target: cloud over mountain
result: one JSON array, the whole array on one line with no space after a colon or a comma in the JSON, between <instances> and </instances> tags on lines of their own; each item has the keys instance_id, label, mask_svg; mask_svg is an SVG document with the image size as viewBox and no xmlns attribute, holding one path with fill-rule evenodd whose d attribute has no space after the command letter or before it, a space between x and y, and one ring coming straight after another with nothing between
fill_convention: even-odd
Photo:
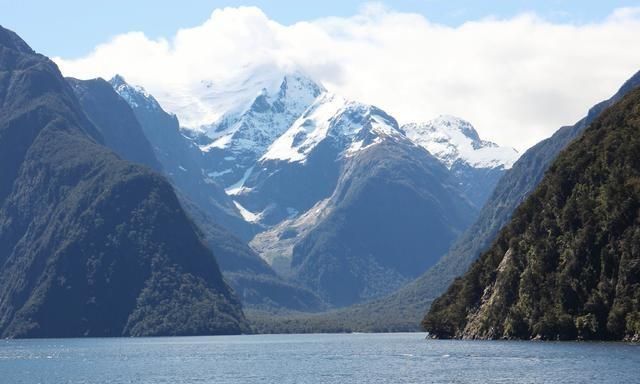
<instances>
[{"instance_id":1,"label":"cloud over mountain","mask_svg":"<svg viewBox=\"0 0 640 384\"><path fill-rule=\"evenodd\" d=\"M119 72L132 82L143 85L169 110L178 114L184 125L193 126L212 122L233 105L234 94L243 95L273 86L282 73L297 70L303 71L332 91L384 108L403 122L430 119L442 113L463 116L476 126L481 137L522 150L553 132L558 126L578 120L585 106L604 98L640 67L640 51L633 48L640 33L640 8L619 8L602 22L587 24L552 23L534 14L524 14L508 19L483 19L452 27L432 23L423 15L397 12L374 4L364 7L357 15L347 18L335 17L283 25L272 20L258 8L249 7L216 9L203 25L182 29L169 38L151 39L139 31L120 35L98 46L87 57L54 59L66 75L84 78L99 76L108 78Z\"/></svg>"}]
</instances>

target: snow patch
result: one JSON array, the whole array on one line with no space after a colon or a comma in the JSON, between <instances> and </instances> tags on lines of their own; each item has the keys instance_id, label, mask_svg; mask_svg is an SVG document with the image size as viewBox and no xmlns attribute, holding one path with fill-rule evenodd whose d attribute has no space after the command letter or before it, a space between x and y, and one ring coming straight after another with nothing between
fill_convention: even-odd
<instances>
[{"instance_id":1,"label":"snow patch","mask_svg":"<svg viewBox=\"0 0 640 384\"><path fill-rule=\"evenodd\" d=\"M509 169L519 157L519 153L514 148L501 147L492 142L481 140L477 132L469 122L453 116L442 115L435 119L424 123L411 123L404 125L402 129L410 140L424 148L437 158L450 169L459 161L464 162L475 168L498 168Z\"/></svg>"},{"instance_id":2,"label":"snow patch","mask_svg":"<svg viewBox=\"0 0 640 384\"><path fill-rule=\"evenodd\" d=\"M242 206L241 204L234 200L233 202L236 207L239 211L242 217L248 222L258 222L261 216L262 215L251 212Z\"/></svg>"},{"instance_id":3,"label":"snow patch","mask_svg":"<svg viewBox=\"0 0 640 384\"><path fill-rule=\"evenodd\" d=\"M230 169L225 169L225 170L218 172L211 172L207 173L208 176L213 178L217 178L224 175L232 172L232 170Z\"/></svg>"},{"instance_id":4,"label":"snow patch","mask_svg":"<svg viewBox=\"0 0 640 384\"><path fill-rule=\"evenodd\" d=\"M218 148L223 149L227 147L231 142L232 138L232 134L228 134L219 138L211 143L207 145L201 146L200 148L202 152L208 152L213 148Z\"/></svg>"},{"instance_id":5,"label":"snow patch","mask_svg":"<svg viewBox=\"0 0 640 384\"><path fill-rule=\"evenodd\" d=\"M121 75L115 75L109 82L116 92L133 108L143 108L155 110L162 109L155 98L146 91L143 87L135 85L129 85Z\"/></svg>"},{"instance_id":6,"label":"snow patch","mask_svg":"<svg viewBox=\"0 0 640 384\"><path fill-rule=\"evenodd\" d=\"M225 189L225 192L229 195L238 195L249 191L252 189L244 187L244 184L253 171L254 167L250 167L252 168L247 169L240 180L235 183L228 188Z\"/></svg>"}]
</instances>

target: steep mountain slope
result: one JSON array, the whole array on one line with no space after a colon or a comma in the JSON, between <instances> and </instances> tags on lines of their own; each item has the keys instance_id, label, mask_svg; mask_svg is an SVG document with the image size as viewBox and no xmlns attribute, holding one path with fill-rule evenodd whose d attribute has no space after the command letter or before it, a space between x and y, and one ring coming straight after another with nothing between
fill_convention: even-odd
<instances>
[{"instance_id":1,"label":"steep mountain slope","mask_svg":"<svg viewBox=\"0 0 640 384\"><path fill-rule=\"evenodd\" d=\"M126 160L146 165L156 170L162 169L138 121L126 102L119 96L107 82L102 79L82 80L66 78L87 116L99 131L104 140L104 144Z\"/></svg>"},{"instance_id":2,"label":"steep mountain slope","mask_svg":"<svg viewBox=\"0 0 640 384\"><path fill-rule=\"evenodd\" d=\"M245 306L265 309L284 308L295 310L318 311L326 306L318 297L308 290L281 279L261 257L240 239L232 234L218 223L223 223L238 229L219 206L231 206L236 209L221 188L212 180L203 176L200 150L194 143L180 133L177 119L172 115L167 114L156 100L142 88L127 84L122 77L116 76L109 82L128 104L138 118L169 178L176 186L181 203L202 231L205 240L216 256L224 275L240 298ZM107 115L117 112L109 109L109 105L102 105L105 109L100 112ZM234 216L235 220L239 220L239 216Z\"/></svg>"},{"instance_id":3,"label":"steep mountain slope","mask_svg":"<svg viewBox=\"0 0 640 384\"><path fill-rule=\"evenodd\" d=\"M180 132L179 122L175 116L165 112L155 98L140 87L128 84L121 76L115 76L110 82L111 86L129 105L139 122L146 137L151 144L155 155L162 165L164 172L176 187L181 190L182 194L194 202L205 214L240 238L247 240L253 236L256 230L251 224L245 221L231 199L227 196L222 187L213 179L204 173L204 161L201 151L195 143Z\"/></svg>"},{"instance_id":4,"label":"steep mountain slope","mask_svg":"<svg viewBox=\"0 0 640 384\"><path fill-rule=\"evenodd\" d=\"M223 280L213 255L203 244L197 230L182 210L171 187L162 177L148 169L122 160L100 144L104 139L83 113L74 93L51 61L35 53L14 33L0 27L0 336L5 337L46 337L203 334L238 333L248 329L239 303Z\"/></svg>"},{"instance_id":5,"label":"steep mountain slope","mask_svg":"<svg viewBox=\"0 0 640 384\"><path fill-rule=\"evenodd\" d=\"M369 147L349 160L343 170L336 189L325 207L325 217L294 245L292 264L297 279L321 294L323 298L336 305L343 306L389 293L418 275L432 265L473 218L473 209L453 185L446 182L450 173L425 151L408 143L398 143L388 139Z\"/></svg>"},{"instance_id":6,"label":"steep mountain slope","mask_svg":"<svg viewBox=\"0 0 640 384\"><path fill-rule=\"evenodd\" d=\"M640 90L634 90L605 112L591 124L584 134L558 156L536 189L516 211L511 221L500 233L490 249L475 262L467 273L453 283L444 295L435 300L423 323L425 328L436 337L575 339L640 339Z\"/></svg>"},{"instance_id":7,"label":"steep mountain slope","mask_svg":"<svg viewBox=\"0 0 640 384\"><path fill-rule=\"evenodd\" d=\"M411 123L403 125L402 129L410 139L427 150L437 158L449 169L454 173L464 193L478 208L482 207L494 189L497 182L507 169L511 168L519 155L513 148L501 147L494 143L482 140L472 125L468 122L452 116L441 116L433 120L423 123Z\"/></svg>"}]
</instances>

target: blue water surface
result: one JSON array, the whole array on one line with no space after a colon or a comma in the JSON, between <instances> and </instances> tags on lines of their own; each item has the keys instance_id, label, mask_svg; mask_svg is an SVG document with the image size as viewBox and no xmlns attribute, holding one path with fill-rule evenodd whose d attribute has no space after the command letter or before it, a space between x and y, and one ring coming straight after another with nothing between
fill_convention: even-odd
<instances>
[{"instance_id":1,"label":"blue water surface","mask_svg":"<svg viewBox=\"0 0 640 384\"><path fill-rule=\"evenodd\" d=\"M204 337L83 339L0 340L0 383L155 383L363 383L612 383L640 383L640 345L620 343L566 342L458 341L424 340L424 334L363 334L259 335Z\"/></svg>"}]
</instances>

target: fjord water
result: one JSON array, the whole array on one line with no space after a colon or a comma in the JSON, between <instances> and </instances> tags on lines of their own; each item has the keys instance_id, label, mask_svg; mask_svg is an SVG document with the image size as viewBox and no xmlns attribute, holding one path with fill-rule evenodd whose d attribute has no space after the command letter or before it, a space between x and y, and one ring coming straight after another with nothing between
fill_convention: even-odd
<instances>
[{"instance_id":1,"label":"fjord water","mask_svg":"<svg viewBox=\"0 0 640 384\"><path fill-rule=\"evenodd\" d=\"M0 383L301 383L634 383L639 382L640 346L626 343L466 341L424 340L424 334L341 334L228 336L212 337L13 340L0 340Z\"/></svg>"}]
</instances>

